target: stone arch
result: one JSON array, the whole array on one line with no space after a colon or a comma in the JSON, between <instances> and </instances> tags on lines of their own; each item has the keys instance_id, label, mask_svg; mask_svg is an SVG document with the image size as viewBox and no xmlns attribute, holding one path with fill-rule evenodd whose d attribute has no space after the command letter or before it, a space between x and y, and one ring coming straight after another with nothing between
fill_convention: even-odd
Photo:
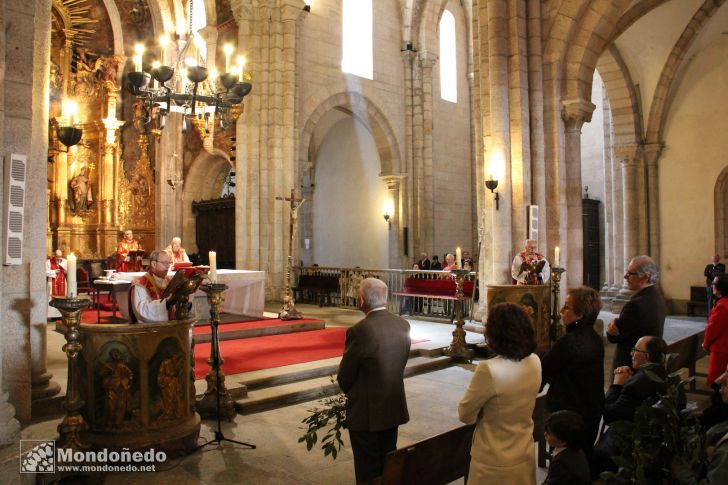
<instances>
[{"instance_id":1,"label":"stone arch","mask_svg":"<svg viewBox=\"0 0 728 485\"><path fill-rule=\"evenodd\" d=\"M304 125L299 151L299 171L310 162L309 155L314 130L317 124L327 112L333 109L343 110L362 123L371 133L375 141L380 158L382 176L400 174L401 168L400 149L393 129L388 120L382 112L372 101L362 94L354 92L340 92L323 101L313 111Z\"/></svg>"},{"instance_id":2,"label":"stone arch","mask_svg":"<svg viewBox=\"0 0 728 485\"><path fill-rule=\"evenodd\" d=\"M641 140L642 130L642 118L637 93L628 70L616 46L612 45L599 57L596 67L602 78L608 95L614 133L613 146L637 145Z\"/></svg>"},{"instance_id":3,"label":"stone arch","mask_svg":"<svg viewBox=\"0 0 728 485\"><path fill-rule=\"evenodd\" d=\"M657 84L651 105L645 136L646 143L661 143L667 115L674 93L673 87L676 80L679 69L683 62L685 56L705 24L725 0L705 0L686 26L683 32L675 44L666 61Z\"/></svg>"},{"instance_id":4,"label":"stone arch","mask_svg":"<svg viewBox=\"0 0 728 485\"><path fill-rule=\"evenodd\" d=\"M112 0L103 0L103 3L109 17L112 30L114 45L114 54L119 55L123 55L124 53L123 31L119 12L115 2Z\"/></svg>"},{"instance_id":5,"label":"stone arch","mask_svg":"<svg viewBox=\"0 0 728 485\"><path fill-rule=\"evenodd\" d=\"M439 21L450 0L431 0L424 2L423 10L419 14L419 18L412 20L419 23L414 30L417 35L417 41L419 45L419 50L424 53L439 55ZM472 13L472 9L465 8L461 1L456 1L462 10L466 20L467 30L466 35L468 39L471 35ZM470 58L471 54L469 51L468 55Z\"/></svg>"},{"instance_id":6,"label":"stone arch","mask_svg":"<svg viewBox=\"0 0 728 485\"><path fill-rule=\"evenodd\" d=\"M721 172L717 178L714 189L714 216L715 238L715 252L720 255L722 259L728 257L728 165Z\"/></svg>"},{"instance_id":7,"label":"stone arch","mask_svg":"<svg viewBox=\"0 0 728 485\"><path fill-rule=\"evenodd\" d=\"M182 238L188 253L197 253L197 246L194 216L192 212L192 202L219 198L222 187L220 180L225 177L233 166L228 157L222 150L215 149L212 153L202 150L192 162L184 177L182 200L183 209L182 220Z\"/></svg>"}]
</instances>

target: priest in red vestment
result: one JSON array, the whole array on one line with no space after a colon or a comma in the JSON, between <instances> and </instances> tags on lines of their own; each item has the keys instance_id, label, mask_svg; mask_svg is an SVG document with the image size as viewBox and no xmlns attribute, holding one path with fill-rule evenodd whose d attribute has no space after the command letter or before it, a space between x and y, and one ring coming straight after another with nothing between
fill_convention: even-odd
<instances>
[{"instance_id":1,"label":"priest in red vestment","mask_svg":"<svg viewBox=\"0 0 728 485\"><path fill-rule=\"evenodd\" d=\"M124 233L124 238L118 243L116 255L117 259L116 263L118 272L137 271L141 269L136 261L131 261L129 255L129 251L138 251L142 249L141 246L136 239L135 240L131 229L127 229Z\"/></svg>"},{"instance_id":2,"label":"priest in red vestment","mask_svg":"<svg viewBox=\"0 0 728 485\"><path fill-rule=\"evenodd\" d=\"M67 265L67 261L63 257L63 253L60 249L56 249L54 256L53 256L46 260L46 267L47 277L51 283L51 296L66 296Z\"/></svg>"},{"instance_id":3,"label":"priest in red vestment","mask_svg":"<svg viewBox=\"0 0 728 485\"><path fill-rule=\"evenodd\" d=\"M152 323L169 321L174 318L170 311L172 303L168 298L162 299L162 295L170 280L167 276L168 270L171 264L171 259L165 251L154 250L149 257L150 262L147 273L132 282L129 292L130 319L132 323Z\"/></svg>"},{"instance_id":4,"label":"priest in red vestment","mask_svg":"<svg viewBox=\"0 0 728 485\"><path fill-rule=\"evenodd\" d=\"M191 262L184 248L181 247L181 238L175 236L172 240L170 245L165 248L165 252L169 255L173 264L185 262Z\"/></svg>"}]
</instances>

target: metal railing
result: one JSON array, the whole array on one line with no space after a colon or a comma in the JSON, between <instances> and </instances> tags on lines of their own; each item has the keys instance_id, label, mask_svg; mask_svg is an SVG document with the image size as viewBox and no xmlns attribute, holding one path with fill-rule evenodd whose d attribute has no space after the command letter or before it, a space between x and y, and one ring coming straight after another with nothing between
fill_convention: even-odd
<instances>
[{"instance_id":1,"label":"metal railing","mask_svg":"<svg viewBox=\"0 0 728 485\"><path fill-rule=\"evenodd\" d=\"M326 267L313 266L309 267L295 267L292 285L296 289L300 275L337 277L339 282L338 293L330 296L331 305L355 308L359 285L366 278L372 277L384 281L388 287L388 310L395 313L443 319L450 319L453 313L454 300L448 300L435 297L430 298L404 296L394 294L402 292L406 278L429 279L450 278L449 272L434 271ZM316 294L304 290L296 292L297 302L302 303L317 303L321 301ZM463 314L467 320L470 313L470 309L473 299L466 298ZM475 281L477 277L476 272L472 272L466 277L466 281ZM478 293L477 283L474 289L476 298Z\"/></svg>"}]
</instances>

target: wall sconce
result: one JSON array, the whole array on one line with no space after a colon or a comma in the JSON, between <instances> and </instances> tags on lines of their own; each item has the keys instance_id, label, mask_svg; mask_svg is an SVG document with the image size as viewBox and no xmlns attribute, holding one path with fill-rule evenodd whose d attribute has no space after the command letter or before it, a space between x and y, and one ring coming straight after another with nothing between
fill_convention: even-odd
<instances>
[{"instance_id":1,"label":"wall sconce","mask_svg":"<svg viewBox=\"0 0 728 485\"><path fill-rule=\"evenodd\" d=\"M311 11L311 2L312 1L308 0L304 2L306 3L305 4L303 8L304 11L309 12Z\"/></svg>"},{"instance_id":2,"label":"wall sconce","mask_svg":"<svg viewBox=\"0 0 728 485\"><path fill-rule=\"evenodd\" d=\"M388 223L388 227L391 231L391 219L390 221L391 216L389 212L389 210L385 209L383 216L384 220Z\"/></svg>"},{"instance_id":3,"label":"wall sconce","mask_svg":"<svg viewBox=\"0 0 728 485\"><path fill-rule=\"evenodd\" d=\"M494 192L498 185L498 180L497 180L492 179L485 182L486 188L490 190L491 192L495 194L496 210L500 209L499 208L499 194L496 192Z\"/></svg>"},{"instance_id":4,"label":"wall sconce","mask_svg":"<svg viewBox=\"0 0 728 485\"><path fill-rule=\"evenodd\" d=\"M77 105L75 101L68 100L63 102L63 112L67 121L67 126L59 126L56 133L59 141L67 147L65 151L67 154L69 148L79 143L82 136L82 130L74 127L74 118L77 113Z\"/></svg>"}]
</instances>

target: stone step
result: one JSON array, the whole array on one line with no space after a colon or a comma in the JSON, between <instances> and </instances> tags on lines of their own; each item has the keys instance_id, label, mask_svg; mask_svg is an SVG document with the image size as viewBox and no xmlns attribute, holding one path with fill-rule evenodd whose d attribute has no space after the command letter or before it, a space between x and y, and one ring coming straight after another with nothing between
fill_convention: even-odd
<instances>
[{"instance_id":1,"label":"stone step","mask_svg":"<svg viewBox=\"0 0 728 485\"><path fill-rule=\"evenodd\" d=\"M332 382L331 374L325 376L312 378L304 380L289 381L285 383L255 389L251 389L248 383L248 396L244 399L235 400L235 407L239 414L250 414L302 402L314 400L338 393L339 387L335 380ZM410 358L405 369L405 377L441 369L451 365L452 358L445 356L434 357L418 357ZM325 366L321 368L329 368Z\"/></svg>"},{"instance_id":2,"label":"stone step","mask_svg":"<svg viewBox=\"0 0 728 485\"><path fill-rule=\"evenodd\" d=\"M318 321L300 322L293 322L286 324L247 329L240 329L223 332L219 332L219 337L220 341L229 340L284 334L324 329L325 321L317 320ZM211 342L211 333L197 334L193 336L194 344ZM224 329L224 324L218 328Z\"/></svg>"}]
</instances>

